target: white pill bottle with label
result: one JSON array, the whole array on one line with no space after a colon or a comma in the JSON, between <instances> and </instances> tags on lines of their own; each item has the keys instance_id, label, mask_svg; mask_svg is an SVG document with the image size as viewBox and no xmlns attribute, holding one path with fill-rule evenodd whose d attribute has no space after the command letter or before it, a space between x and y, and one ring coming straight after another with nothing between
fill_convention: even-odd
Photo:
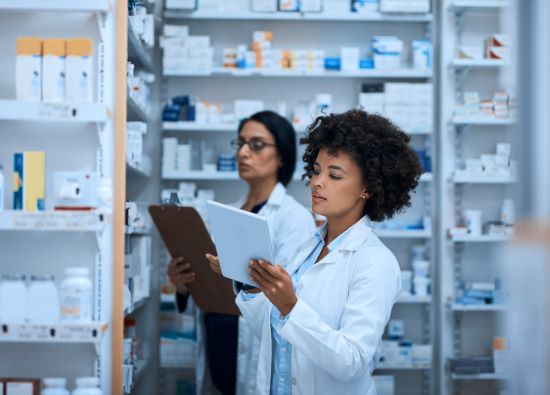
<instances>
[{"instance_id":1,"label":"white pill bottle with label","mask_svg":"<svg viewBox=\"0 0 550 395\"><path fill-rule=\"evenodd\" d=\"M66 279L62 282L60 291L61 307L61 321L68 323L86 323L92 321L93 303L93 284L89 277L89 269L84 267L70 267L65 270Z\"/></svg>"}]
</instances>

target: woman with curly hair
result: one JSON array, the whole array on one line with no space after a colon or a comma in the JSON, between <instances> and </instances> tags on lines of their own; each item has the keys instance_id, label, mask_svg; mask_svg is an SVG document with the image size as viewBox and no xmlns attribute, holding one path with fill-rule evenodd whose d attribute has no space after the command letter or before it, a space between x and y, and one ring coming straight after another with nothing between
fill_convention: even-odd
<instances>
[{"instance_id":1,"label":"woman with curly hair","mask_svg":"<svg viewBox=\"0 0 550 395\"><path fill-rule=\"evenodd\" d=\"M377 394L371 375L378 360L377 350L394 303L400 291L400 267L394 255L376 236L369 225L369 221L382 221L410 206L411 194L417 185L421 172L419 159L409 144L410 138L386 118L355 109L344 113L319 116L309 128L309 132L302 142L307 144L304 159L311 188L313 212L327 217L327 221L314 238L299 250L293 264L286 269L260 259L251 261L249 269L251 277L259 286L256 290L241 291L237 297L237 303L243 315L261 341L256 390L257 394Z\"/></svg>"}]
</instances>

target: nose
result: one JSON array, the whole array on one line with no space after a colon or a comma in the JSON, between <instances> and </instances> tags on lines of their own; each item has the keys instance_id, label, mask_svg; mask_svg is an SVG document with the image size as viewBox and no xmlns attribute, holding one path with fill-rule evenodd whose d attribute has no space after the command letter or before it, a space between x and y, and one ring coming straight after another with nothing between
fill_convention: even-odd
<instances>
[{"instance_id":1,"label":"nose","mask_svg":"<svg viewBox=\"0 0 550 395\"><path fill-rule=\"evenodd\" d=\"M250 156L251 152L249 147L248 144L244 144L244 145L240 147L237 151L237 158L247 158Z\"/></svg>"}]
</instances>

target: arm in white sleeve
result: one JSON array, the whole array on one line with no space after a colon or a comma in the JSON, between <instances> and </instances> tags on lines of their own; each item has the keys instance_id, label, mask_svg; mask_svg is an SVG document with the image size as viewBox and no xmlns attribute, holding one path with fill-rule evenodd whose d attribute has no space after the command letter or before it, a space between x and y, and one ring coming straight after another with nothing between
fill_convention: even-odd
<instances>
[{"instance_id":1,"label":"arm in white sleeve","mask_svg":"<svg viewBox=\"0 0 550 395\"><path fill-rule=\"evenodd\" d=\"M263 293L251 294L247 294L241 291L237 296L235 301L244 318L251 328L254 334L259 338L261 338L262 329L266 315L266 311L269 307L270 303Z\"/></svg>"},{"instance_id":2,"label":"arm in white sleeve","mask_svg":"<svg viewBox=\"0 0 550 395\"><path fill-rule=\"evenodd\" d=\"M384 261L373 264L364 261L364 265L351 282L346 305L343 312L339 329L333 329L322 320L319 314L303 301L299 299L291 312L288 321L277 331L294 347L339 380L345 381L365 373L377 350L377 346L390 315L392 307L400 287L399 282L399 276L393 266L397 263Z\"/></svg>"}]
</instances>

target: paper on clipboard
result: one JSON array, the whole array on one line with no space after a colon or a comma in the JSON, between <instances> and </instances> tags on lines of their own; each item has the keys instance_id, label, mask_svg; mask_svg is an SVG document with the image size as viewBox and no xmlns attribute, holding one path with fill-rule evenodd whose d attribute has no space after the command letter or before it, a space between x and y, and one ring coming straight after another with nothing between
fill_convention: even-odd
<instances>
[{"instance_id":1,"label":"paper on clipboard","mask_svg":"<svg viewBox=\"0 0 550 395\"><path fill-rule=\"evenodd\" d=\"M274 255L267 220L255 214L213 201L207 201L207 209L211 230L215 243L223 275L236 281L256 286L258 285L250 278L248 271L250 259L263 259L269 262L274 262Z\"/></svg>"},{"instance_id":2,"label":"paper on clipboard","mask_svg":"<svg viewBox=\"0 0 550 395\"><path fill-rule=\"evenodd\" d=\"M172 257L182 257L192 265L191 270L196 273L196 280L189 284L189 292L198 306L202 311L235 315L239 315L239 310L235 303L235 294L230 280L212 271L205 254L217 255L216 249L205 225L197 211L191 207L184 207L165 205L154 205L149 207L149 212L166 246Z\"/></svg>"}]
</instances>

